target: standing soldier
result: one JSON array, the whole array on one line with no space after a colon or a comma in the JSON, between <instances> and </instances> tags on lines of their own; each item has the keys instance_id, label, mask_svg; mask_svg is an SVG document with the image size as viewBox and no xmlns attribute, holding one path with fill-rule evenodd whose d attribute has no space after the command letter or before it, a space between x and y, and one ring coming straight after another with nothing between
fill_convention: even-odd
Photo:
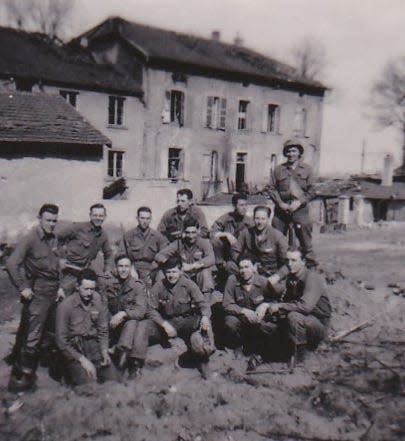
<instances>
[{"instance_id":1,"label":"standing soldier","mask_svg":"<svg viewBox=\"0 0 405 441\"><path fill-rule=\"evenodd\" d=\"M112 331L110 338L116 346L118 353L118 364L121 369L128 367L129 379L134 378L143 364L143 360L139 358L137 346L137 330L139 321L145 318L147 310L147 294L145 284L140 280L135 280L131 274L132 263L129 257L124 255L118 255L115 259L115 271L116 275L107 286L106 291L109 311L111 315L110 324Z\"/></svg>"},{"instance_id":2,"label":"standing soldier","mask_svg":"<svg viewBox=\"0 0 405 441\"><path fill-rule=\"evenodd\" d=\"M157 266L153 264L157 253L167 246L169 242L162 234L155 230L150 228L150 224L152 217L152 213L150 207L140 207L137 211L138 226L126 232L119 246L119 254L125 254L131 259L136 270L139 278L144 281L148 288L150 289L155 280Z\"/></svg>"},{"instance_id":3,"label":"standing soldier","mask_svg":"<svg viewBox=\"0 0 405 441\"><path fill-rule=\"evenodd\" d=\"M201 237L206 238L208 237L208 231L207 222L204 214L201 209L193 204L193 192L189 189L181 189L177 191L177 206L165 212L160 221L158 227L158 231L162 233L171 242L179 239L184 228L182 223L191 218L196 219L200 227L200 233Z\"/></svg>"},{"instance_id":4,"label":"standing soldier","mask_svg":"<svg viewBox=\"0 0 405 441\"><path fill-rule=\"evenodd\" d=\"M39 211L39 225L20 241L7 261L7 269L12 280L20 291L23 307L20 327L17 336L16 346L20 346L11 375L9 385L9 390L20 391L27 390L35 386L35 374L38 362L40 345L46 330L53 332L54 318L57 301L63 299L64 294L59 285L59 270L58 239L54 233L59 211L58 206L51 204L44 204Z\"/></svg>"},{"instance_id":5,"label":"standing soldier","mask_svg":"<svg viewBox=\"0 0 405 441\"><path fill-rule=\"evenodd\" d=\"M231 258L231 246L236 243L242 231L254 225L251 217L246 215L247 209L247 195L243 194L236 194L232 196L232 203L234 210L221 216L212 224L210 235L216 259L217 266L222 267L228 272L237 273L237 268Z\"/></svg>"},{"instance_id":6,"label":"standing soldier","mask_svg":"<svg viewBox=\"0 0 405 441\"><path fill-rule=\"evenodd\" d=\"M196 219L190 218L185 220L183 226L184 230L183 234L183 238L170 244L156 255L155 259L158 264L162 264L170 258L177 256L181 258L183 263L182 270L185 274L195 282L209 301L214 288L214 282L212 273L215 263L215 258L213 249L209 240L199 237L199 225Z\"/></svg>"},{"instance_id":7,"label":"standing soldier","mask_svg":"<svg viewBox=\"0 0 405 441\"><path fill-rule=\"evenodd\" d=\"M156 283L151 290L149 304L148 321L144 322L145 338L143 337L145 357L148 344L165 343L170 339L178 336L184 340L191 353L197 358L200 363L199 367L203 378L207 378L209 357L214 350L210 318L211 312L209 304L195 283L183 275L181 259L174 257L166 261L162 266L164 274L164 279Z\"/></svg>"},{"instance_id":8,"label":"standing soldier","mask_svg":"<svg viewBox=\"0 0 405 441\"><path fill-rule=\"evenodd\" d=\"M270 184L270 195L276 206L273 221L273 226L284 234L286 234L290 223L292 223L294 230L305 255L308 266L316 266L317 264L312 245L312 222L310 218L308 203L314 198L315 194L313 184L314 180L312 170L310 166L302 161L304 150L302 143L296 139L285 141L283 149L283 155L287 158L286 162L276 167L272 176L272 181Z\"/></svg>"},{"instance_id":9,"label":"standing soldier","mask_svg":"<svg viewBox=\"0 0 405 441\"><path fill-rule=\"evenodd\" d=\"M96 381L118 380L118 376L108 353L108 312L107 307L96 290L97 275L91 269L84 269L79 276L77 291L60 304L57 311L56 324L56 338L58 347L65 359L64 368L64 376L67 384L74 386Z\"/></svg>"},{"instance_id":10,"label":"standing soldier","mask_svg":"<svg viewBox=\"0 0 405 441\"><path fill-rule=\"evenodd\" d=\"M90 207L90 222L78 222L62 230L59 234L60 239L65 243L66 253L66 262L63 269L63 277L61 282L61 286L68 297L75 289L77 284L78 276L83 269L88 268L93 261L97 256L98 252L102 251L104 258L104 272L107 277L110 276L113 265L113 255L107 235L101 227L106 217L106 208L101 204L95 204Z\"/></svg>"}]
</instances>

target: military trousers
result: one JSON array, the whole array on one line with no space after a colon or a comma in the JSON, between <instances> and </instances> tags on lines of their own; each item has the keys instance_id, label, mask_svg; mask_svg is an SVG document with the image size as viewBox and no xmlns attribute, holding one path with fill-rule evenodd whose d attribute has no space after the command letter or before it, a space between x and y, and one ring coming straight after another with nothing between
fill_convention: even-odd
<instances>
[{"instance_id":1,"label":"military trousers","mask_svg":"<svg viewBox=\"0 0 405 441\"><path fill-rule=\"evenodd\" d=\"M287 316L286 322L289 339L296 345L307 345L311 348L316 348L319 343L327 336L328 321L323 321L312 315L306 315L296 312L290 312Z\"/></svg>"}]
</instances>

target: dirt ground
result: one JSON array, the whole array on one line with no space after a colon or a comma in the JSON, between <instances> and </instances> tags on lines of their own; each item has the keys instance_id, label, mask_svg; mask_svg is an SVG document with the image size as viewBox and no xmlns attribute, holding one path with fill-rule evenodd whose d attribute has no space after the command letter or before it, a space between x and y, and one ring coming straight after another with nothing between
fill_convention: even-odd
<instances>
[{"instance_id":1,"label":"dirt ground","mask_svg":"<svg viewBox=\"0 0 405 441\"><path fill-rule=\"evenodd\" d=\"M316 235L315 244L322 263L321 267L330 284L329 290L334 312L329 337L363 322L368 322L368 326L335 343L328 341L307 356L304 363L290 372L285 363L268 363L253 374L245 374L246 360L234 357L233 351L216 351L211 360L216 376L208 381L202 380L195 369L182 369L175 366L175 351L153 347L143 375L140 379L119 384L107 383L103 385L81 387L73 391L49 379L45 369L39 369L38 390L19 396L7 392L8 366L0 360L0 393L2 410L0 414L0 440L46 441L67 440L130 441L261 441L268 440L299 441L303 440L330 441L399 441L405 439L405 386L405 338L404 333L405 297L395 295L387 285L394 282L405 287L405 224L386 224L372 228ZM5 275L0 274L0 358L8 353L15 334L19 306Z\"/></svg>"}]
</instances>

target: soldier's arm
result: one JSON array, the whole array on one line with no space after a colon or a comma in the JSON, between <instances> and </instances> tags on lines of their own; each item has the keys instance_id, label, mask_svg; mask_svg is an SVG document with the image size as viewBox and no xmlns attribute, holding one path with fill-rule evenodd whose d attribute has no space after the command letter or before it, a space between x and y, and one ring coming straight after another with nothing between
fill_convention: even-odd
<instances>
[{"instance_id":1,"label":"soldier's arm","mask_svg":"<svg viewBox=\"0 0 405 441\"><path fill-rule=\"evenodd\" d=\"M164 234L159 233L158 246L159 251L162 250L167 247L170 243L166 236L162 235Z\"/></svg>"},{"instance_id":2,"label":"soldier's arm","mask_svg":"<svg viewBox=\"0 0 405 441\"><path fill-rule=\"evenodd\" d=\"M231 249L230 252L232 260L236 262L239 256L242 252L244 249L248 232L247 228L240 233L239 237L236 242L231 245Z\"/></svg>"},{"instance_id":3,"label":"soldier's arm","mask_svg":"<svg viewBox=\"0 0 405 441\"><path fill-rule=\"evenodd\" d=\"M278 188L278 180L279 170L277 167L276 169L272 171L270 178L269 187L269 195L272 200L278 205L283 202L280 195Z\"/></svg>"},{"instance_id":4,"label":"soldier's arm","mask_svg":"<svg viewBox=\"0 0 405 441\"><path fill-rule=\"evenodd\" d=\"M286 264L286 256L288 248L288 242L286 237L282 233L277 230L273 230L276 235L275 243L276 241L277 262L278 270L276 274L282 279L286 277L289 272L288 268Z\"/></svg>"},{"instance_id":5,"label":"soldier's arm","mask_svg":"<svg viewBox=\"0 0 405 441\"><path fill-rule=\"evenodd\" d=\"M315 187L314 186L315 178L313 172L311 168L309 168L309 172L307 180L307 186L304 193L304 197L302 201L299 201L304 205L310 202L316 195Z\"/></svg>"},{"instance_id":6,"label":"soldier's arm","mask_svg":"<svg viewBox=\"0 0 405 441\"><path fill-rule=\"evenodd\" d=\"M224 232L224 226L222 222L222 217L219 217L212 225L210 231L211 237L215 236L216 233L219 233Z\"/></svg>"},{"instance_id":7,"label":"soldier's arm","mask_svg":"<svg viewBox=\"0 0 405 441\"><path fill-rule=\"evenodd\" d=\"M162 327L165 321L161 315L158 310L159 306L159 287L161 283L157 282L150 291L150 295L148 299L147 312L146 317L150 319L158 325Z\"/></svg>"},{"instance_id":8,"label":"soldier's arm","mask_svg":"<svg viewBox=\"0 0 405 441\"><path fill-rule=\"evenodd\" d=\"M101 352L104 353L108 351L109 329L109 317L107 305L101 301L100 297L100 301L101 309L97 321L97 337L99 344Z\"/></svg>"},{"instance_id":9,"label":"soldier's arm","mask_svg":"<svg viewBox=\"0 0 405 441\"><path fill-rule=\"evenodd\" d=\"M189 288L191 297L199 309L201 313L202 316L205 316L209 318L211 317L211 309L209 303L198 287L195 283L190 281Z\"/></svg>"},{"instance_id":10,"label":"soldier's arm","mask_svg":"<svg viewBox=\"0 0 405 441\"><path fill-rule=\"evenodd\" d=\"M76 237L76 224L71 222L70 224L60 229L57 233L59 241L64 244L68 242Z\"/></svg>"},{"instance_id":11,"label":"soldier's arm","mask_svg":"<svg viewBox=\"0 0 405 441\"><path fill-rule=\"evenodd\" d=\"M155 261L159 264L166 262L169 258L177 254L178 250L178 246L177 241L175 241L157 253L155 257Z\"/></svg>"},{"instance_id":12,"label":"soldier's arm","mask_svg":"<svg viewBox=\"0 0 405 441\"><path fill-rule=\"evenodd\" d=\"M236 280L234 276L228 278L224 291L223 306L226 314L231 315L235 315L237 316L242 315L242 308L236 304L234 293Z\"/></svg>"},{"instance_id":13,"label":"soldier's arm","mask_svg":"<svg viewBox=\"0 0 405 441\"><path fill-rule=\"evenodd\" d=\"M59 305L57 309L56 320L56 343L59 349L63 354L67 358L71 360L78 360L82 355L74 347L71 343L70 335L68 330L69 324L70 305L65 301Z\"/></svg>"},{"instance_id":14,"label":"soldier's arm","mask_svg":"<svg viewBox=\"0 0 405 441\"><path fill-rule=\"evenodd\" d=\"M104 239L102 243L102 249L104 260L104 271L112 271L112 270L114 266L114 257L113 252L107 235L104 231L103 233Z\"/></svg>"},{"instance_id":15,"label":"soldier's arm","mask_svg":"<svg viewBox=\"0 0 405 441\"><path fill-rule=\"evenodd\" d=\"M158 231L166 237L167 237L167 213L164 213L158 225L157 230Z\"/></svg>"},{"instance_id":16,"label":"soldier's arm","mask_svg":"<svg viewBox=\"0 0 405 441\"><path fill-rule=\"evenodd\" d=\"M129 319L141 320L145 317L147 310L147 295L146 288L144 284L139 282L140 283L136 283L131 293L131 299L128 303L128 308L124 311Z\"/></svg>"},{"instance_id":17,"label":"soldier's arm","mask_svg":"<svg viewBox=\"0 0 405 441\"><path fill-rule=\"evenodd\" d=\"M204 213L201 208L197 207L195 207L195 212L200 228L200 236L203 238L208 238L209 236L209 231L207 222L206 217Z\"/></svg>"},{"instance_id":18,"label":"soldier's arm","mask_svg":"<svg viewBox=\"0 0 405 441\"><path fill-rule=\"evenodd\" d=\"M213 247L209 240L204 240L202 243L202 247L204 255L202 259L197 262L193 263L196 269L208 268L214 265L215 265L215 257Z\"/></svg>"},{"instance_id":19,"label":"soldier's arm","mask_svg":"<svg viewBox=\"0 0 405 441\"><path fill-rule=\"evenodd\" d=\"M8 273L13 283L16 285L20 292L25 289L30 287L29 281L28 281L23 267L25 259L31 245L30 236L27 236L19 242L14 250L8 259L7 258L6 266Z\"/></svg>"}]
</instances>

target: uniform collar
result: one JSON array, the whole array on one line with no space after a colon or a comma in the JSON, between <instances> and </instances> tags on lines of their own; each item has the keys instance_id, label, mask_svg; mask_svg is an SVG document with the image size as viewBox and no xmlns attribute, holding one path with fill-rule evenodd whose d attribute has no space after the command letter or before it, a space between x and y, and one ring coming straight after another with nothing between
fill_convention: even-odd
<instances>
[{"instance_id":1,"label":"uniform collar","mask_svg":"<svg viewBox=\"0 0 405 441\"><path fill-rule=\"evenodd\" d=\"M45 233L41 226L38 226L36 230L38 235L40 239L40 240L44 240L46 238L56 238L55 233L45 234Z\"/></svg>"},{"instance_id":2,"label":"uniform collar","mask_svg":"<svg viewBox=\"0 0 405 441\"><path fill-rule=\"evenodd\" d=\"M97 228L89 221L87 224L87 228L88 232L93 232L97 235L101 235L102 229L102 227L98 228Z\"/></svg>"},{"instance_id":3,"label":"uniform collar","mask_svg":"<svg viewBox=\"0 0 405 441\"><path fill-rule=\"evenodd\" d=\"M135 229L135 235L141 236L145 236L152 232L151 228L149 226L144 232L138 225Z\"/></svg>"},{"instance_id":4,"label":"uniform collar","mask_svg":"<svg viewBox=\"0 0 405 441\"><path fill-rule=\"evenodd\" d=\"M254 274L251 279L249 284L252 285L257 286L261 286L260 279L259 281L259 276L256 274ZM237 284L238 286L242 286L246 285L239 275L237 277Z\"/></svg>"},{"instance_id":5,"label":"uniform collar","mask_svg":"<svg viewBox=\"0 0 405 441\"><path fill-rule=\"evenodd\" d=\"M72 294L73 300L72 299L73 307L80 307L83 309L85 309L89 307L89 306L93 306L94 302L94 294L92 300L90 301L88 305L84 305L84 304L81 299L80 295L78 291L76 291Z\"/></svg>"},{"instance_id":6,"label":"uniform collar","mask_svg":"<svg viewBox=\"0 0 405 441\"><path fill-rule=\"evenodd\" d=\"M304 266L298 273L293 275L291 273L290 277L298 280L305 281L306 278L309 270L308 269L308 268Z\"/></svg>"}]
</instances>

